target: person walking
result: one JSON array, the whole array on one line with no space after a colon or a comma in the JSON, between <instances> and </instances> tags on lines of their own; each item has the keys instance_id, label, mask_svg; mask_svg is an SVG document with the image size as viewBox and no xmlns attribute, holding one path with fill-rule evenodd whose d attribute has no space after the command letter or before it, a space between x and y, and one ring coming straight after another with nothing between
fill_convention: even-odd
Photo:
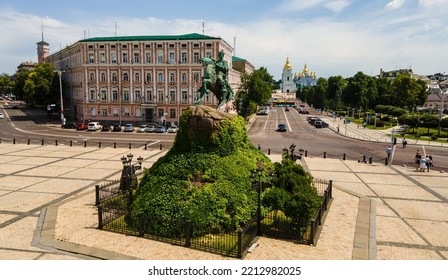
<instances>
[{"instance_id":1,"label":"person walking","mask_svg":"<svg viewBox=\"0 0 448 280\"><path fill-rule=\"evenodd\" d=\"M427 155L425 160L427 171L428 173L431 167L432 169L432 156Z\"/></svg>"},{"instance_id":2,"label":"person walking","mask_svg":"<svg viewBox=\"0 0 448 280\"><path fill-rule=\"evenodd\" d=\"M415 158L414 160L417 166L417 170L416 168L417 172L420 168L420 162L422 158L422 157L419 150L417 150L416 153Z\"/></svg>"},{"instance_id":3,"label":"person walking","mask_svg":"<svg viewBox=\"0 0 448 280\"><path fill-rule=\"evenodd\" d=\"M388 148L386 150L387 156L387 158L389 161L392 153L392 149L391 146L388 146Z\"/></svg>"},{"instance_id":4,"label":"person walking","mask_svg":"<svg viewBox=\"0 0 448 280\"><path fill-rule=\"evenodd\" d=\"M406 148L407 142L408 141L404 138L403 137L402 144L403 148Z\"/></svg>"}]
</instances>

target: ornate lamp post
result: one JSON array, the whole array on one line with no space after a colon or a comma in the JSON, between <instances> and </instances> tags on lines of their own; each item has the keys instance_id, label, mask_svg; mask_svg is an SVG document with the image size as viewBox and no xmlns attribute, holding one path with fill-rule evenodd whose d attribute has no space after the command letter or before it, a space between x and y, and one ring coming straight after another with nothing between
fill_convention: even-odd
<instances>
[{"instance_id":1,"label":"ornate lamp post","mask_svg":"<svg viewBox=\"0 0 448 280\"><path fill-rule=\"evenodd\" d=\"M139 156L137 159L137 163L132 164L133 153L130 153L126 156L121 157L122 165L123 163L123 168L120 183L120 190L124 193L128 193L128 211L132 203L132 195L133 189L137 188L137 178L134 172L142 168L143 157Z\"/></svg>"},{"instance_id":2,"label":"ornate lamp post","mask_svg":"<svg viewBox=\"0 0 448 280\"><path fill-rule=\"evenodd\" d=\"M56 72L59 78L60 96L60 107L61 119L62 125L65 125L64 111L63 102L62 85L61 76L62 78L62 72L64 71L58 70L54 70L54 72Z\"/></svg>"}]
</instances>

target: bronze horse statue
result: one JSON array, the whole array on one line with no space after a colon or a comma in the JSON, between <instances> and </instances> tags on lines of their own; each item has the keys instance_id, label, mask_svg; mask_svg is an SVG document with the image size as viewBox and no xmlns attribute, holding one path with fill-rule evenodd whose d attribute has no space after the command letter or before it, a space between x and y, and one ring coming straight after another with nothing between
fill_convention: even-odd
<instances>
[{"instance_id":1,"label":"bronze horse statue","mask_svg":"<svg viewBox=\"0 0 448 280\"><path fill-rule=\"evenodd\" d=\"M198 106L205 94L213 93L218 100L217 110L224 104L232 100L234 96L233 90L230 85L228 81L228 73L227 62L222 60L223 55L220 51L220 59L217 61L211 57L202 58L201 61L206 68L204 74L202 78L202 84L198 91L200 94L198 98L195 102L195 105Z\"/></svg>"}]
</instances>

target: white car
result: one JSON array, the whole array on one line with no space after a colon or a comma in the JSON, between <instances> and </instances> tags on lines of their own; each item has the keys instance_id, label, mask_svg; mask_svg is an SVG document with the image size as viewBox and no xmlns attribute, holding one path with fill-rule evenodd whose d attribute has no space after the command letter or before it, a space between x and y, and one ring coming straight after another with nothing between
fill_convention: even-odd
<instances>
[{"instance_id":1,"label":"white car","mask_svg":"<svg viewBox=\"0 0 448 280\"><path fill-rule=\"evenodd\" d=\"M4 117L3 113L0 113L0 119L3 119Z\"/></svg>"},{"instance_id":2,"label":"white car","mask_svg":"<svg viewBox=\"0 0 448 280\"><path fill-rule=\"evenodd\" d=\"M167 131L169 133L176 133L178 129L178 127L174 126L172 126L168 128Z\"/></svg>"},{"instance_id":3,"label":"white car","mask_svg":"<svg viewBox=\"0 0 448 280\"><path fill-rule=\"evenodd\" d=\"M101 129L101 126L99 122L89 122L88 125L88 130L91 131L96 131Z\"/></svg>"},{"instance_id":4,"label":"white car","mask_svg":"<svg viewBox=\"0 0 448 280\"><path fill-rule=\"evenodd\" d=\"M141 125L137 128L137 132L140 133L146 132L149 126L150 125Z\"/></svg>"}]
</instances>

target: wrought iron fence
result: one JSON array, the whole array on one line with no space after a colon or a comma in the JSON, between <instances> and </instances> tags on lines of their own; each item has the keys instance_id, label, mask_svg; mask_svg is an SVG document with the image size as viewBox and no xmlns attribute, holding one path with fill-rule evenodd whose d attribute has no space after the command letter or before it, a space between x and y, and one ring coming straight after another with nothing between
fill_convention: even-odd
<instances>
[{"instance_id":1,"label":"wrought iron fence","mask_svg":"<svg viewBox=\"0 0 448 280\"><path fill-rule=\"evenodd\" d=\"M98 228L128 235L137 236L176 245L184 246L200 250L238 258L242 258L247 252L257 234L257 217L254 218L243 227L237 231L233 232L222 232L213 228L206 228L200 227L189 221L185 221L179 224L174 223L162 225L158 224L150 223L151 216L140 213L138 224L131 225L126 199L126 195L112 195L107 199L102 201L98 206ZM281 211L273 211L262 218L261 223L261 234L267 236L291 240L306 244L316 244L318 237L319 230L324 221L324 214L328 209L330 201L332 197L332 181L328 181L315 179L313 183L319 194L323 192L322 203L315 216L311 221L303 221L298 217L293 219L284 215ZM108 206L102 206L103 202Z\"/></svg>"}]
</instances>

